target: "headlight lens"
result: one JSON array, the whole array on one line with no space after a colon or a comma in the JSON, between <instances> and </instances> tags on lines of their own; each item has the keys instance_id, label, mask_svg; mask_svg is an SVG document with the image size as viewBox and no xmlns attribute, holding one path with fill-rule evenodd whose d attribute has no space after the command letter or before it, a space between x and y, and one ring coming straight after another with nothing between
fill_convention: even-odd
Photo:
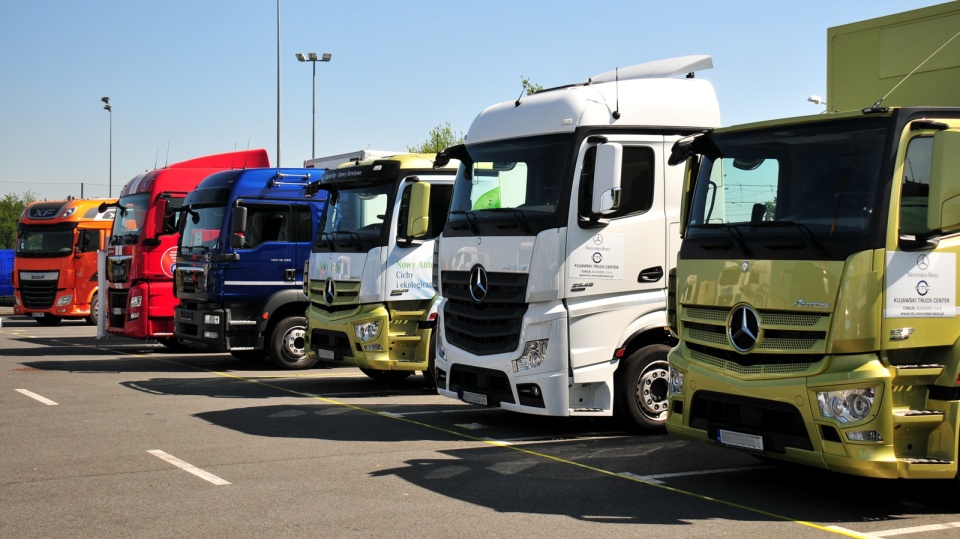
<instances>
[{"instance_id":1,"label":"headlight lens","mask_svg":"<svg viewBox=\"0 0 960 539\"><path fill-rule=\"evenodd\" d=\"M821 415L825 417L837 419L841 423L861 420L870 414L874 401L876 389L872 387L818 392L817 397Z\"/></svg>"},{"instance_id":2,"label":"headlight lens","mask_svg":"<svg viewBox=\"0 0 960 539\"><path fill-rule=\"evenodd\" d=\"M141 307L143 297L138 295L139 296L130 296L130 307L132 308Z\"/></svg>"},{"instance_id":3,"label":"headlight lens","mask_svg":"<svg viewBox=\"0 0 960 539\"><path fill-rule=\"evenodd\" d=\"M682 394L684 381L684 373L677 370L670 366L669 371L669 390L670 394Z\"/></svg>"},{"instance_id":4,"label":"headlight lens","mask_svg":"<svg viewBox=\"0 0 960 539\"><path fill-rule=\"evenodd\" d=\"M379 321L372 321L370 322L366 322L355 324L354 328L356 338L362 342L365 342L373 339L377 336L379 328Z\"/></svg>"},{"instance_id":5,"label":"headlight lens","mask_svg":"<svg viewBox=\"0 0 960 539\"><path fill-rule=\"evenodd\" d=\"M524 349L520 358L514 361L514 372L518 372L535 368L541 365L546 357L548 341L546 338L541 340L529 341L525 343Z\"/></svg>"},{"instance_id":6,"label":"headlight lens","mask_svg":"<svg viewBox=\"0 0 960 539\"><path fill-rule=\"evenodd\" d=\"M69 305L72 301L72 295L64 295L59 298L56 303L56 306L64 306Z\"/></svg>"}]
</instances>

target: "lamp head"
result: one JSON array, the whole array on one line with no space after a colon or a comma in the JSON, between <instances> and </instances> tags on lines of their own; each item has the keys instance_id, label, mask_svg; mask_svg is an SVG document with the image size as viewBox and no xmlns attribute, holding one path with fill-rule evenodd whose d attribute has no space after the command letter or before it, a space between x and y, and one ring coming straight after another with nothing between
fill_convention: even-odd
<instances>
[{"instance_id":1,"label":"lamp head","mask_svg":"<svg viewBox=\"0 0 960 539\"><path fill-rule=\"evenodd\" d=\"M328 62L330 61L332 56L331 53L325 53L327 52L323 53L321 58L320 61L324 62Z\"/></svg>"},{"instance_id":2,"label":"lamp head","mask_svg":"<svg viewBox=\"0 0 960 539\"><path fill-rule=\"evenodd\" d=\"M101 101L107 105L109 105L109 97L106 96L101 98Z\"/></svg>"},{"instance_id":3,"label":"lamp head","mask_svg":"<svg viewBox=\"0 0 960 539\"><path fill-rule=\"evenodd\" d=\"M296 53L295 55L298 61L303 62L307 61L307 58L301 53Z\"/></svg>"}]
</instances>

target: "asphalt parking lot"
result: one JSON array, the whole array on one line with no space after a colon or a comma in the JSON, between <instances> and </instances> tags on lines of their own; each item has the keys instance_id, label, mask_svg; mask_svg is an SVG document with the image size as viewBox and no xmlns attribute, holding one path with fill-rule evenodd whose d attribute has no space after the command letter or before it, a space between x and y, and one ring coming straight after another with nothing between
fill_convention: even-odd
<instances>
[{"instance_id":1,"label":"asphalt parking lot","mask_svg":"<svg viewBox=\"0 0 960 539\"><path fill-rule=\"evenodd\" d=\"M175 353L154 343L115 338L97 339L95 329L77 320L47 328L0 308L0 537L449 537L718 537L816 536L954 538L960 528L958 495L939 484L870 480L763 462L743 453L673 439L665 434L632 434L612 420L575 420L526 416L468 405L437 396L418 375L390 387L371 381L354 368L338 367L296 372L276 371L267 362L241 362L226 354Z\"/></svg>"}]
</instances>

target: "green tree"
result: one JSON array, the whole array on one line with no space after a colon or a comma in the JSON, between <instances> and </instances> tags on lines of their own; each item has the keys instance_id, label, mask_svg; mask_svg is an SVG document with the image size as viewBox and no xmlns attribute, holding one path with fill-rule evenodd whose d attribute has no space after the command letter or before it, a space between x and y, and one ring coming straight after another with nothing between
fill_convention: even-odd
<instances>
[{"instance_id":1,"label":"green tree","mask_svg":"<svg viewBox=\"0 0 960 539\"><path fill-rule=\"evenodd\" d=\"M5 195L0 201L0 249L14 249L16 244L17 228L19 219L26 206L37 199L36 195L30 192L26 192L22 197L9 193Z\"/></svg>"},{"instance_id":2,"label":"green tree","mask_svg":"<svg viewBox=\"0 0 960 539\"><path fill-rule=\"evenodd\" d=\"M529 78L521 76L522 86L527 96L532 95L543 90L542 86L538 84L532 83Z\"/></svg>"},{"instance_id":3,"label":"green tree","mask_svg":"<svg viewBox=\"0 0 960 539\"><path fill-rule=\"evenodd\" d=\"M431 130L426 141L416 146L408 146L407 151L414 153L437 153L448 147L464 143L464 137L462 133L454 131L448 121L444 126L438 126Z\"/></svg>"}]
</instances>

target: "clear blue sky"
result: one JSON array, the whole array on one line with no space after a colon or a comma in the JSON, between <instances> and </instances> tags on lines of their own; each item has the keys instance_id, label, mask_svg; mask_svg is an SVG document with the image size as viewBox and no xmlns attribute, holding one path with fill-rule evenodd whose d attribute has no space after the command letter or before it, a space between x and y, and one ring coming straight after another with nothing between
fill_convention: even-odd
<instances>
[{"instance_id":1,"label":"clear blue sky","mask_svg":"<svg viewBox=\"0 0 960 539\"><path fill-rule=\"evenodd\" d=\"M450 1L280 0L281 116L282 166L300 166L311 154L311 65L296 61L295 52L332 52L332 62L317 64L316 156L369 148L402 151L425 140L431 129L449 122L455 131L466 133L473 118L487 105L519 97L522 76L546 88L580 81L606 70L669 57L693 54L712 54L715 68L701 73L717 90L724 125L819 112L819 107L805 100L811 94L825 95L826 28L940 3L935 0L656 0L518 0ZM183 159L249 147L268 149L272 164L277 164L277 0L0 0L0 130L0 195L29 189L47 199L79 194L73 186L84 181L87 196L105 196L109 170L109 115L102 107L101 96L109 96L113 107L113 193L137 173Z\"/></svg>"}]
</instances>

